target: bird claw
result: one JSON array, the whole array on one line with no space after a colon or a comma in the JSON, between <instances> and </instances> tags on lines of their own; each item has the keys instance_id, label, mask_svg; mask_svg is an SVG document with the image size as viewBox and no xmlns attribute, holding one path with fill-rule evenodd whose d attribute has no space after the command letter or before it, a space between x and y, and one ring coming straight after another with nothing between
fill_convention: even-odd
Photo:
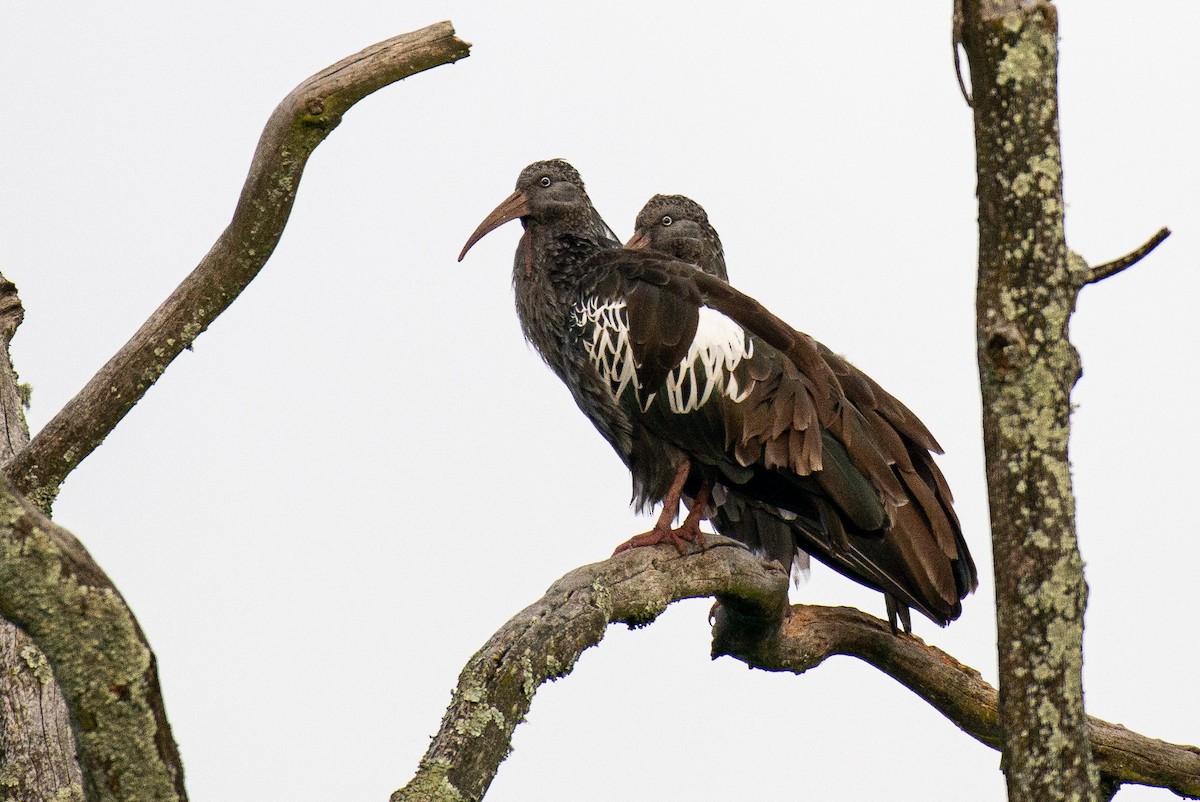
<instances>
[{"instance_id":1,"label":"bird claw","mask_svg":"<svg viewBox=\"0 0 1200 802\"><path fill-rule=\"evenodd\" d=\"M704 533L699 527L698 522L693 525L686 521L677 529L656 526L650 531L633 537L618 546L612 554L615 555L630 549L657 545L668 542L675 546L681 556L685 556L692 550L690 544L695 544L701 552L707 549L707 543Z\"/></svg>"}]
</instances>

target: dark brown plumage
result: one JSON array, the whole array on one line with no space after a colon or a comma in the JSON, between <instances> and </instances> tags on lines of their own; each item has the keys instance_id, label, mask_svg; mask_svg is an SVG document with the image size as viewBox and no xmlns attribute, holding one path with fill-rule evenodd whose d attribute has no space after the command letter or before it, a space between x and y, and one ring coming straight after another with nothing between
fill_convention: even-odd
<instances>
[{"instance_id":1,"label":"dark brown plumage","mask_svg":"<svg viewBox=\"0 0 1200 802\"><path fill-rule=\"evenodd\" d=\"M718 235L702 206L686 196L658 194L652 197L636 216L634 235L626 246L635 249L649 247L700 267L706 273L728 281L724 252Z\"/></svg>"},{"instance_id":2,"label":"dark brown plumage","mask_svg":"<svg viewBox=\"0 0 1200 802\"><path fill-rule=\"evenodd\" d=\"M818 559L852 579L884 593L894 629L898 617L909 631L908 607L915 607L937 622L939 618L907 579L921 572L923 530L928 530L940 544L954 543L957 556L950 555L960 574L955 583L972 590L977 584L975 570L953 510L949 488L929 452L942 450L917 416L865 374L821 344L815 343L819 355L836 377L847 400L861 413L871 439L880 444L902 482L912 510L900 511L897 518L918 532L907 538L892 535L871 543L840 535L835 527L813 527L809 521L781 516L778 509L749 499L741 505L754 511L749 515L730 503L716 509L713 521L718 531L747 543L789 568L797 551L811 551ZM707 273L727 280L723 246L703 207L688 197L677 195L655 195L637 216L635 233L626 247L652 249L691 263ZM744 403L759 406L760 415L748 428L762 430L773 423L770 410L760 402L769 386L761 384ZM778 402L779 394L796 393L785 371L774 388L776 411L787 406ZM913 510L918 511L923 525L911 521Z\"/></svg>"},{"instance_id":3,"label":"dark brown plumage","mask_svg":"<svg viewBox=\"0 0 1200 802\"><path fill-rule=\"evenodd\" d=\"M650 248L695 265L710 275L728 281L723 249L719 236L710 223L704 209L690 198L680 195L654 195L636 216L634 234L625 247L635 249ZM808 572L810 561L801 539L793 534L795 522L781 517L777 509L733 493L722 493L721 503L711 505L711 522L719 533L743 542L757 553L777 561L793 576ZM695 500L686 498L690 509Z\"/></svg>"},{"instance_id":4,"label":"dark brown plumage","mask_svg":"<svg viewBox=\"0 0 1200 802\"><path fill-rule=\"evenodd\" d=\"M663 501L665 513L653 530L633 545L698 536L697 522L710 491L718 509L732 496L794 522L819 546L847 556L862 575L880 578L876 586L943 624L961 614L961 598L975 586L974 568L952 515L948 491L927 454L937 446L907 409L893 407L877 386L750 298L686 262L646 250L621 249L592 206L577 172L563 161L533 163L519 175L516 191L478 226L459 257L491 229L518 217L526 227L513 264L517 309L525 335L571 391L577 403L632 471L635 501L643 506ZM662 522L673 517L681 492L697 499L683 527L668 536Z\"/></svg>"}]
</instances>

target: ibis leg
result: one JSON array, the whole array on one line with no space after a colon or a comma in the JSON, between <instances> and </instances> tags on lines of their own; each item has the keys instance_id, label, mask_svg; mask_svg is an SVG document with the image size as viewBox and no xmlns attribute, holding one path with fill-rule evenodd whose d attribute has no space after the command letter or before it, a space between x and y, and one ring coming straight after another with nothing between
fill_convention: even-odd
<instances>
[{"instance_id":1,"label":"ibis leg","mask_svg":"<svg viewBox=\"0 0 1200 802\"><path fill-rule=\"evenodd\" d=\"M670 542L683 554L688 553L688 543L695 543L702 549L707 548L704 535L699 526L709 501L711 490L707 480L703 483L687 516L678 529L671 529L671 523L678 514L683 488L690 473L691 466L689 461L684 461L680 466L669 490L663 502L663 509L653 529L645 533L636 536L618 546L614 554L633 548Z\"/></svg>"}]
</instances>

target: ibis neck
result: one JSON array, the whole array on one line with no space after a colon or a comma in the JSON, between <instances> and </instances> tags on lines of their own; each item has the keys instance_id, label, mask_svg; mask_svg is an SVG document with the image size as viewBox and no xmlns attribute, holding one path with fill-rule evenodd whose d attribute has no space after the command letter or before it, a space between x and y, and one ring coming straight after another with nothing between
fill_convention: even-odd
<instances>
[{"instance_id":1,"label":"ibis neck","mask_svg":"<svg viewBox=\"0 0 1200 802\"><path fill-rule=\"evenodd\" d=\"M580 287L589 273L587 264L592 257L606 249L619 247L619 243L609 238L607 229L597 216L594 221L584 220L564 231L529 220L518 247L514 263L513 279L517 312L525 337L560 378L566 375L566 316L578 297Z\"/></svg>"}]
</instances>

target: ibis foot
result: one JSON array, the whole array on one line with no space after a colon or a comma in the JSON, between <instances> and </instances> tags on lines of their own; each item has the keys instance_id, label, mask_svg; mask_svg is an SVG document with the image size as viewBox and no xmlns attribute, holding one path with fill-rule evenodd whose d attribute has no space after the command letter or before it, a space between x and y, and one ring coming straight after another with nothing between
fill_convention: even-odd
<instances>
[{"instance_id":1,"label":"ibis foot","mask_svg":"<svg viewBox=\"0 0 1200 802\"><path fill-rule=\"evenodd\" d=\"M685 519L677 529L671 529L670 523L679 507L679 495L687 475L688 464L684 463L672 488L673 499L671 503L664 505L664 509L653 529L645 533L635 536L616 548L614 555L629 549L671 542L682 556L689 553L689 544L695 544L702 551L707 549L706 537L700 527L704 511L708 504L710 496L710 488L707 482L702 485Z\"/></svg>"},{"instance_id":2,"label":"ibis foot","mask_svg":"<svg viewBox=\"0 0 1200 802\"><path fill-rule=\"evenodd\" d=\"M708 548L704 533L699 529L698 520L695 525L689 526L686 520L678 529L672 529L668 527L661 528L657 526L648 532L634 536L617 547L613 553L614 555L630 549L669 543L675 546L681 555L687 555L690 550L690 544L694 544L702 551Z\"/></svg>"}]
</instances>

